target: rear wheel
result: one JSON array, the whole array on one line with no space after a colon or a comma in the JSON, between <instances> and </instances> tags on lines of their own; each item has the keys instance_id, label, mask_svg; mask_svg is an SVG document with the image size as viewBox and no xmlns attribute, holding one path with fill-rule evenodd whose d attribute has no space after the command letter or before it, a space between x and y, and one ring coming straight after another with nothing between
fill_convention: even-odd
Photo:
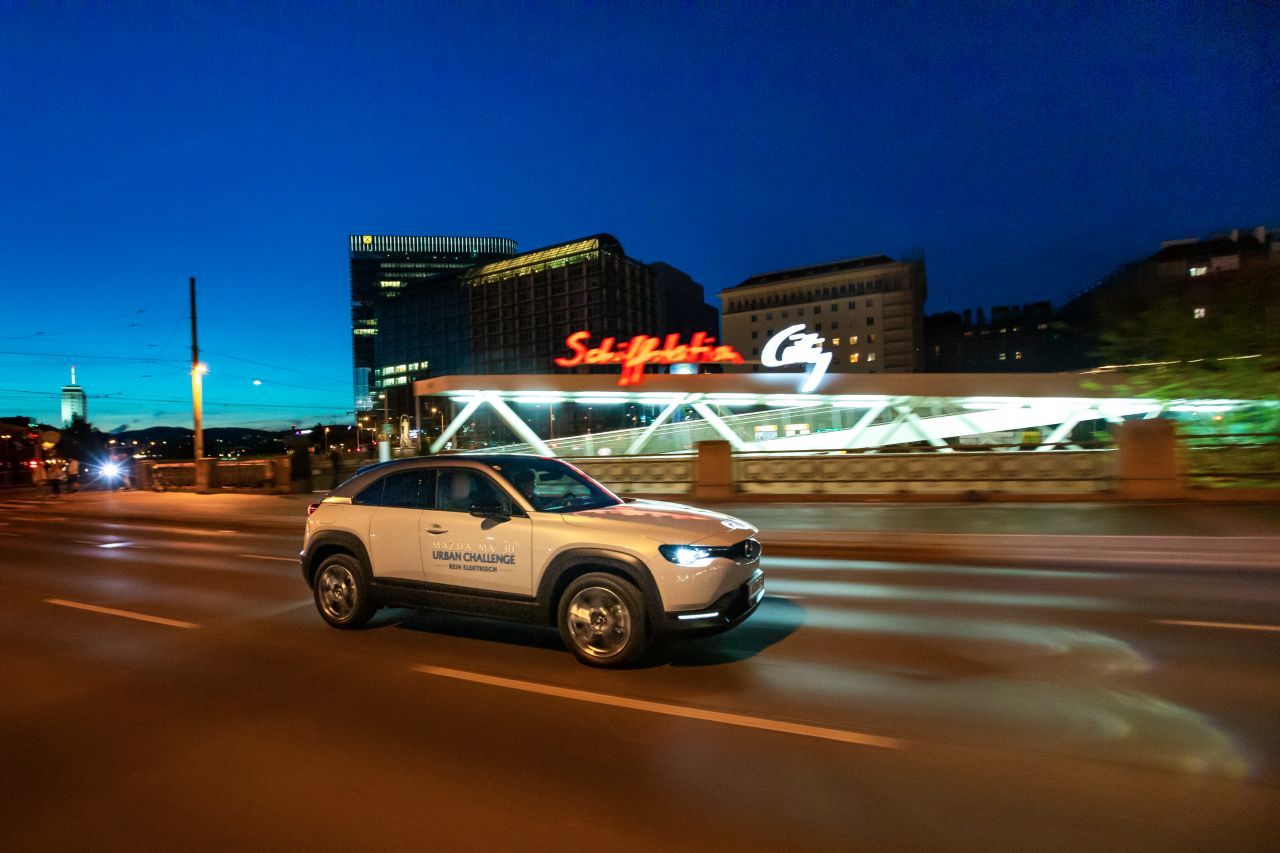
<instances>
[{"instance_id":1,"label":"rear wheel","mask_svg":"<svg viewBox=\"0 0 1280 853\"><path fill-rule=\"evenodd\" d=\"M356 558L348 554L334 554L324 559L316 573L313 588L316 606L322 617L333 627L346 629L360 627L370 619L377 608L371 598L362 567Z\"/></svg>"},{"instance_id":2,"label":"rear wheel","mask_svg":"<svg viewBox=\"0 0 1280 853\"><path fill-rule=\"evenodd\" d=\"M645 652L648 637L645 608L641 594L633 584L615 576L602 573L590 573L574 580L561 597L558 609L558 627L564 643L585 664L602 667L620 667L634 662Z\"/></svg>"}]
</instances>

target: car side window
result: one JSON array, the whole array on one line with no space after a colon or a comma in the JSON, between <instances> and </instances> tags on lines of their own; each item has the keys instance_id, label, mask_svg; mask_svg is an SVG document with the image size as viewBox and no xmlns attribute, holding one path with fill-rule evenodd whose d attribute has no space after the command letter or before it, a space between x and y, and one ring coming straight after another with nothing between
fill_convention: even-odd
<instances>
[{"instance_id":1,"label":"car side window","mask_svg":"<svg viewBox=\"0 0 1280 853\"><path fill-rule=\"evenodd\" d=\"M352 499L352 503L358 505L380 505L385 478L380 478L357 494Z\"/></svg>"},{"instance_id":2,"label":"car side window","mask_svg":"<svg viewBox=\"0 0 1280 853\"><path fill-rule=\"evenodd\" d=\"M460 512L470 512L473 506L498 504L510 515L513 511L513 504L509 496L488 477L479 472L467 469L442 469L438 472L437 485L436 509Z\"/></svg>"},{"instance_id":3,"label":"car side window","mask_svg":"<svg viewBox=\"0 0 1280 853\"><path fill-rule=\"evenodd\" d=\"M389 474L359 494L352 502L358 504L417 509L430 509L434 507L435 484L435 472L430 469L417 469Z\"/></svg>"}]
</instances>

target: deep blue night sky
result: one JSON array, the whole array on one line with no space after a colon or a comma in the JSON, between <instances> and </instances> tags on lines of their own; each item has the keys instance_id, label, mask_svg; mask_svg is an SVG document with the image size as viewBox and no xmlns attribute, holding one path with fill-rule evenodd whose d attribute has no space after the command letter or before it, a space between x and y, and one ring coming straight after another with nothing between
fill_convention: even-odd
<instances>
[{"instance_id":1,"label":"deep blue night sky","mask_svg":"<svg viewBox=\"0 0 1280 853\"><path fill-rule=\"evenodd\" d=\"M207 423L269 425L342 418L350 400L346 238L349 233L506 235L527 249L601 231L613 232L632 256L682 267L714 293L757 272L873 253L925 254L930 292L927 311L1047 299L1057 302L1167 239L1280 222L1280 21L1274 4L1047 4L897 4L888 12L867 4L356 4L17 4L0 0L0 164L0 283L8 308L0 318L0 412L57 420L57 390L74 361L99 428L190 423L186 277L199 277L202 350L209 365Z\"/></svg>"}]
</instances>

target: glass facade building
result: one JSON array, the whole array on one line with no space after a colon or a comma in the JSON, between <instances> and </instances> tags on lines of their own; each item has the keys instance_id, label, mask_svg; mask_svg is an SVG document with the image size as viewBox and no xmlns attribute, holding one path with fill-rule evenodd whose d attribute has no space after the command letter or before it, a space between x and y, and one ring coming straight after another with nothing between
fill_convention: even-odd
<instances>
[{"instance_id":1,"label":"glass facade building","mask_svg":"<svg viewBox=\"0 0 1280 853\"><path fill-rule=\"evenodd\" d=\"M377 347L381 336L379 308L408 297L430 300L438 299L444 307L458 296L457 276L464 270L515 255L517 248L514 240L496 237L470 237L349 235L350 286L355 409L368 411L374 405L375 371L379 370ZM391 360L395 357L388 353L386 361L393 364L409 364L423 359Z\"/></svg>"},{"instance_id":2,"label":"glass facade building","mask_svg":"<svg viewBox=\"0 0 1280 853\"><path fill-rule=\"evenodd\" d=\"M665 263L648 265L629 257L615 237L599 234L488 261L420 271L424 285L387 287L390 272L401 269L382 262L370 279L378 286L362 290L368 306L366 325L355 324L357 348L363 337L371 342L369 402L381 410L379 395L386 394L388 416L414 413L411 389L416 379L452 375L501 374L535 374L558 370L552 360L567 353L566 337L586 329L596 341L611 336L623 342L635 335L705 332L718 336L717 311L703 300L703 288L686 275ZM617 371L617 366L576 368L585 372ZM353 248L353 316L356 309L355 264Z\"/></svg>"}]
</instances>

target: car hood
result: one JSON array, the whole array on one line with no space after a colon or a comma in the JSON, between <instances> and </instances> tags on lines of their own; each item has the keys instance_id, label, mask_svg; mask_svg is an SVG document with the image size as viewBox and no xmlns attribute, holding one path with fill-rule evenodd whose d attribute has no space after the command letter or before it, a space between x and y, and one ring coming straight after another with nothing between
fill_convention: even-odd
<instances>
[{"instance_id":1,"label":"car hood","mask_svg":"<svg viewBox=\"0 0 1280 853\"><path fill-rule=\"evenodd\" d=\"M669 502L639 500L614 506L563 514L564 521L575 526L649 538L661 544L700 544L709 546L732 545L756 533L757 528L741 520L725 514Z\"/></svg>"}]
</instances>

